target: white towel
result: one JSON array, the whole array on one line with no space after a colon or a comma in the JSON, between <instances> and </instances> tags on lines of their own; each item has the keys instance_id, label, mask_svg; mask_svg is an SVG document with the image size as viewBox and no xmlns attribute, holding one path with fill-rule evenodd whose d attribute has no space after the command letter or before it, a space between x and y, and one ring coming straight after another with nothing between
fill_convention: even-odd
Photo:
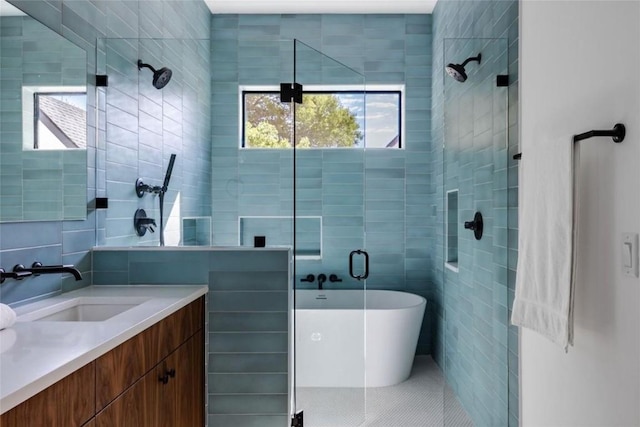
<instances>
[{"instance_id":1,"label":"white towel","mask_svg":"<svg viewBox=\"0 0 640 427\"><path fill-rule=\"evenodd\" d=\"M575 177L579 158L579 143L575 143L568 137L560 139L544 138L524 152L520 163L519 188L519 258L516 279L515 298L511 320L513 324L534 330L561 346L567 351L569 344L573 345L573 310L577 239L577 210L578 181Z\"/></svg>"},{"instance_id":2,"label":"white towel","mask_svg":"<svg viewBox=\"0 0 640 427\"><path fill-rule=\"evenodd\" d=\"M12 308L7 305L0 303L0 330L11 327L15 322L17 317L15 312Z\"/></svg>"}]
</instances>

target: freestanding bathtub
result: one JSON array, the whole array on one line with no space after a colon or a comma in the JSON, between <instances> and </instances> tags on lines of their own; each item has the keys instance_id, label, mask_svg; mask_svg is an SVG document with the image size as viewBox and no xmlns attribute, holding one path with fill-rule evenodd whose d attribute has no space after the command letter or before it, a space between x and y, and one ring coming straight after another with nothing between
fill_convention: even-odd
<instances>
[{"instance_id":1,"label":"freestanding bathtub","mask_svg":"<svg viewBox=\"0 0 640 427\"><path fill-rule=\"evenodd\" d=\"M295 326L296 387L380 387L398 384L409 377L412 366L427 300L417 295L397 291L375 290L296 290Z\"/></svg>"}]
</instances>

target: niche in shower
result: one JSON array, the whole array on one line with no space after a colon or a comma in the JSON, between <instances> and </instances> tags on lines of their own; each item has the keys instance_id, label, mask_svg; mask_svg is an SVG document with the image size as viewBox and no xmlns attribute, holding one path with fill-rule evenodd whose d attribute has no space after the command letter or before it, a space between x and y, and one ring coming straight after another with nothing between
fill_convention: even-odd
<instances>
[{"instance_id":1,"label":"niche in shower","mask_svg":"<svg viewBox=\"0 0 640 427\"><path fill-rule=\"evenodd\" d=\"M254 236L264 236L268 247L290 247L293 240L293 218L289 216L262 217L258 216L240 216L239 220L239 246L254 246ZM296 216L296 245L295 256L299 259L322 259L322 216Z\"/></svg>"},{"instance_id":2,"label":"niche in shower","mask_svg":"<svg viewBox=\"0 0 640 427\"><path fill-rule=\"evenodd\" d=\"M446 255L445 266L449 269L455 272L458 272L458 189L451 190L446 193Z\"/></svg>"}]
</instances>

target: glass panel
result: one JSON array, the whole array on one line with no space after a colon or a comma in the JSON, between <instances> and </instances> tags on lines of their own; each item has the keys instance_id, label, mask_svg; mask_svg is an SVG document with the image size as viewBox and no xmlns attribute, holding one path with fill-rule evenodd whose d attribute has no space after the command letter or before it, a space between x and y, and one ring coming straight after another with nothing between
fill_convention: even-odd
<instances>
[{"instance_id":1,"label":"glass panel","mask_svg":"<svg viewBox=\"0 0 640 427\"><path fill-rule=\"evenodd\" d=\"M297 410L303 410L305 426L360 426L365 422L365 304L366 280L355 280L349 276L349 254L356 249L365 249L364 181L365 149L343 150L335 147L358 145L364 137L365 115L365 89L363 76L301 42L295 41L295 82L304 86L303 104L294 104L295 112L294 188L296 224L295 233L296 248L309 242L310 228L297 219L321 216L321 256L314 259L296 257L294 268L295 292L295 393ZM307 93L315 87L328 85L349 86L349 96ZM321 104L332 111L325 123L321 123L313 104ZM362 272L364 255L354 255L354 272ZM342 142L331 141L320 134L340 136ZM317 127L314 135L313 123L323 125Z\"/></svg>"},{"instance_id":2,"label":"glass panel","mask_svg":"<svg viewBox=\"0 0 640 427\"><path fill-rule=\"evenodd\" d=\"M212 241L212 227L204 218L211 218L210 196L203 191L211 186L211 172L203 158L210 156L211 145L210 110L210 42L206 40L180 39L101 39L98 43L98 74L108 74L108 87L99 88L100 108L100 129L96 162L97 197L109 197L109 209L97 211L97 244L103 246L159 246L163 234L165 246L194 245L210 245ZM139 208L145 211L140 216L154 222L149 227L134 227L134 216ZM182 222L187 218L200 218L195 229L193 221ZM226 110L234 111L231 104ZM237 223L231 230L237 230Z\"/></svg>"},{"instance_id":3,"label":"glass panel","mask_svg":"<svg viewBox=\"0 0 640 427\"><path fill-rule=\"evenodd\" d=\"M451 65L441 72L444 80L444 140L442 206L451 206L451 195L457 189L457 230L451 230L455 219L445 214L443 232L446 239L457 238L457 269L444 267L445 351L445 375L453 393L445 395L445 425L465 425L472 422L476 425L508 425L508 378L507 227L507 159L508 155L507 126L508 87L497 87L497 75L507 75L507 39L444 39L444 64ZM478 241L470 223L478 211L483 217L483 237ZM448 240L443 257L445 262L452 256L446 251L456 244Z\"/></svg>"}]
</instances>

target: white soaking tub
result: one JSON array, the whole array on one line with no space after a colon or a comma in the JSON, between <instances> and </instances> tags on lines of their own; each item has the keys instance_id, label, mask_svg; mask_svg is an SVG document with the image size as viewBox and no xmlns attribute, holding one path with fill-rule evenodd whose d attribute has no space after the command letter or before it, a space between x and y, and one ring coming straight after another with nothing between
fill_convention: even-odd
<instances>
[{"instance_id":1,"label":"white soaking tub","mask_svg":"<svg viewBox=\"0 0 640 427\"><path fill-rule=\"evenodd\" d=\"M427 300L420 296L404 292L380 290L297 290L295 316L296 387L381 387L397 384L407 379L410 374Z\"/></svg>"}]
</instances>

